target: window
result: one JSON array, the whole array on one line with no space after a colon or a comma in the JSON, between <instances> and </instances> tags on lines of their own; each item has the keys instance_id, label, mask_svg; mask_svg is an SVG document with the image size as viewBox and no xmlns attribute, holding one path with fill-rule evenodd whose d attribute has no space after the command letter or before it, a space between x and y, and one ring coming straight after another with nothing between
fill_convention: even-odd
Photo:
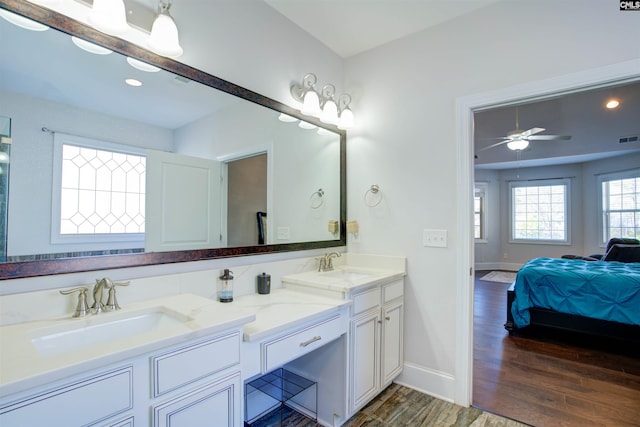
<instances>
[{"instance_id":1,"label":"window","mask_svg":"<svg viewBox=\"0 0 640 427\"><path fill-rule=\"evenodd\" d=\"M602 214L601 218L602 226L602 242L603 244L613 237L630 238L640 239L640 170L635 170L624 173L609 174L600 177Z\"/></svg>"},{"instance_id":2,"label":"window","mask_svg":"<svg viewBox=\"0 0 640 427\"><path fill-rule=\"evenodd\" d=\"M122 242L143 240L145 228L145 197L146 157L140 152L134 154L132 148L73 136L56 133L54 138L55 154L52 221L52 243Z\"/></svg>"},{"instance_id":3,"label":"window","mask_svg":"<svg viewBox=\"0 0 640 427\"><path fill-rule=\"evenodd\" d=\"M569 243L569 179L558 179L556 180L548 180L525 182L510 182L511 214L511 241L527 243Z\"/></svg>"},{"instance_id":4,"label":"window","mask_svg":"<svg viewBox=\"0 0 640 427\"><path fill-rule=\"evenodd\" d=\"M479 182L475 184L474 199L474 238L478 241L486 242L487 237L486 216L487 218L486 208L487 192L488 188L487 183L481 183Z\"/></svg>"}]
</instances>

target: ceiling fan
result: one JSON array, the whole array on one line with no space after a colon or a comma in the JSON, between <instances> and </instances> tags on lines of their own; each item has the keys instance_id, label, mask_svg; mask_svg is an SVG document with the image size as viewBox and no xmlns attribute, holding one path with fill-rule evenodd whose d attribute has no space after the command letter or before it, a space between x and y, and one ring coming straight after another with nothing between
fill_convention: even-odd
<instances>
[{"instance_id":1,"label":"ceiling fan","mask_svg":"<svg viewBox=\"0 0 640 427\"><path fill-rule=\"evenodd\" d=\"M516 106L516 123L515 130L508 132L506 136L497 138L495 139L500 139L501 141L486 147L480 149L481 152L507 143L508 148L514 151L521 151L527 148L531 140L570 140L572 136L566 135L536 135L546 130L544 128L536 127L526 130L521 130L519 127L518 109Z\"/></svg>"}]
</instances>

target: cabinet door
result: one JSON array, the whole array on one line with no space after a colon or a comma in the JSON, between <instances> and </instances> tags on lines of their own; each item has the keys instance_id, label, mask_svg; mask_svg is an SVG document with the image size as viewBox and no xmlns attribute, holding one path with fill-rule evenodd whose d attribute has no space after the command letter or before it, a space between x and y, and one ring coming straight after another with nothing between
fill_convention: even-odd
<instances>
[{"instance_id":1,"label":"cabinet door","mask_svg":"<svg viewBox=\"0 0 640 427\"><path fill-rule=\"evenodd\" d=\"M154 421L153 427L234 427L242 424L240 413L240 374L239 372L222 379L157 406L153 408Z\"/></svg>"},{"instance_id":2,"label":"cabinet door","mask_svg":"<svg viewBox=\"0 0 640 427\"><path fill-rule=\"evenodd\" d=\"M382 361L381 359L382 369L381 374L382 388L386 387L402 371L403 365L403 303L402 300L385 305L382 310L382 340L381 347Z\"/></svg>"},{"instance_id":3,"label":"cabinet door","mask_svg":"<svg viewBox=\"0 0 640 427\"><path fill-rule=\"evenodd\" d=\"M351 382L350 405L350 414L355 413L359 409L378 393L380 389L379 377L380 361L380 344L379 339L380 335L379 331L380 323L380 311L377 309L351 321Z\"/></svg>"}]
</instances>

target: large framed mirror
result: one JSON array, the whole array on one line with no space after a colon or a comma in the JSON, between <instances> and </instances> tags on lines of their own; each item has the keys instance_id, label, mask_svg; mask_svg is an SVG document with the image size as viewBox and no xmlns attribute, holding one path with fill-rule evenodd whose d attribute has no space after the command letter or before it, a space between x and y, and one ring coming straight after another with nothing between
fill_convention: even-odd
<instances>
[{"instance_id":1,"label":"large framed mirror","mask_svg":"<svg viewBox=\"0 0 640 427\"><path fill-rule=\"evenodd\" d=\"M286 105L176 61L155 54L116 37L108 36L61 14L25 1L0 0L0 7L50 27L46 32L27 31L0 18L1 55L0 68L0 115L2 119L0 215L0 279L5 279L201 260L225 257L344 246L346 242L346 132L304 115ZM78 48L70 36L110 50L112 54L94 54ZM125 77L141 81L143 86L133 87L123 84ZM302 123L315 127L309 130L298 125Z\"/></svg>"}]
</instances>

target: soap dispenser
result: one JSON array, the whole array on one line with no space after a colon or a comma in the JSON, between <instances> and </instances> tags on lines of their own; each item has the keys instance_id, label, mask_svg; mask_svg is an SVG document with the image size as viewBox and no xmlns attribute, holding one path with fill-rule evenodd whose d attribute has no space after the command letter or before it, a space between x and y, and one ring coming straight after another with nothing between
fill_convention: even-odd
<instances>
[{"instance_id":1,"label":"soap dispenser","mask_svg":"<svg viewBox=\"0 0 640 427\"><path fill-rule=\"evenodd\" d=\"M218 298L220 302L225 303L233 301L233 272L228 269L224 269L223 274L219 277L218 286Z\"/></svg>"}]
</instances>

